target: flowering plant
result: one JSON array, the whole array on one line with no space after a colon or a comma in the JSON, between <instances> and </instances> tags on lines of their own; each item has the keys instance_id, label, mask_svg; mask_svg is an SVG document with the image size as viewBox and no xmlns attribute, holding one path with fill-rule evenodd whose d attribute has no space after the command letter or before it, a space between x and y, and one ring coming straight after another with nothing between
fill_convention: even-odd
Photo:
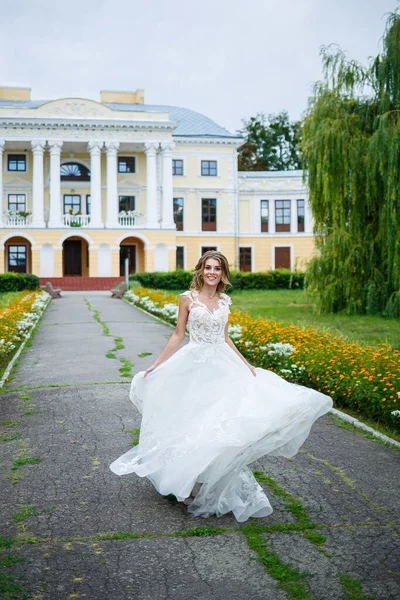
<instances>
[{"instance_id":1,"label":"flowering plant","mask_svg":"<svg viewBox=\"0 0 400 600\"><path fill-rule=\"evenodd\" d=\"M32 213L28 211L19 211L7 210L4 214L8 217L23 217L25 218L31 215Z\"/></svg>"},{"instance_id":2,"label":"flowering plant","mask_svg":"<svg viewBox=\"0 0 400 600\"><path fill-rule=\"evenodd\" d=\"M12 305L4 309L0 310L0 369L3 371L11 358L18 348L21 343L29 336L30 332L35 326L47 306L50 296L45 291L37 292L33 292L23 291L18 297Z\"/></svg>"}]
</instances>

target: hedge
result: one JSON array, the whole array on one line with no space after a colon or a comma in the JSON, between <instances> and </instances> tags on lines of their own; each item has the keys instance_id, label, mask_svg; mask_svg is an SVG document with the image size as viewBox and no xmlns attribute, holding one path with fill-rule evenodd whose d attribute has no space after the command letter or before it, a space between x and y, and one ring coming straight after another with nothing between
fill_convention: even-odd
<instances>
[{"instance_id":1,"label":"hedge","mask_svg":"<svg viewBox=\"0 0 400 600\"><path fill-rule=\"evenodd\" d=\"M232 286L231 291L243 289L289 289L294 288L302 289L304 286L305 274L298 272L294 272L284 269L279 270L255 273L251 272L231 272L231 282ZM192 277L192 272L180 269L175 271L169 272L137 273L131 275L129 279L139 281L142 286L151 289L178 290L188 290Z\"/></svg>"},{"instance_id":2,"label":"hedge","mask_svg":"<svg viewBox=\"0 0 400 600\"><path fill-rule=\"evenodd\" d=\"M11 272L7 272L9 273L0 274L0 292L9 292L27 290L34 290L40 288L40 283L39 279L36 275L28 274L22 274Z\"/></svg>"}]
</instances>

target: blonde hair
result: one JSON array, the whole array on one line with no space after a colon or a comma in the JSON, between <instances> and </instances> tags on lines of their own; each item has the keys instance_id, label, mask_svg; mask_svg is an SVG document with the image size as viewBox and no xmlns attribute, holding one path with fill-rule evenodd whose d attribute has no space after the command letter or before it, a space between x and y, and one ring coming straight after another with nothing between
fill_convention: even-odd
<instances>
[{"instance_id":1,"label":"blonde hair","mask_svg":"<svg viewBox=\"0 0 400 600\"><path fill-rule=\"evenodd\" d=\"M204 284L203 274L206 264L206 260L213 259L218 261L221 267L221 279L218 284L217 289L217 293L225 292L224 291L226 287L231 285L229 280L230 276L229 265L226 257L218 251L211 250L204 253L201 257L196 265L192 280L190 286L191 290L201 291Z\"/></svg>"}]
</instances>

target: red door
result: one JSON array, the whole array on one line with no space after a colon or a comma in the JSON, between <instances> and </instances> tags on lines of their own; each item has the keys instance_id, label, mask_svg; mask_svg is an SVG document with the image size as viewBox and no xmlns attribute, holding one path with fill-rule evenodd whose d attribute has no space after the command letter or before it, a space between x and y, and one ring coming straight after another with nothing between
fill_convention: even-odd
<instances>
[{"instance_id":1,"label":"red door","mask_svg":"<svg viewBox=\"0 0 400 600\"><path fill-rule=\"evenodd\" d=\"M286 270L291 268L291 247L275 247L275 269L285 268Z\"/></svg>"}]
</instances>

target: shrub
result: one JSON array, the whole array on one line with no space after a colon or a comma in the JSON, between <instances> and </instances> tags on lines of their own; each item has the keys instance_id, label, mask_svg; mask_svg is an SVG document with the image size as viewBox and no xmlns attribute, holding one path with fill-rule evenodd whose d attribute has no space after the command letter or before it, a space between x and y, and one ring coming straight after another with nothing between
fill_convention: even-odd
<instances>
[{"instance_id":1,"label":"shrub","mask_svg":"<svg viewBox=\"0 0 400 600\"><path fill-rule=\"evenodd\" d=\"M231 272L231 277L232 291L243 289L288 289L297 288L302 289L304 286L304 274L299 272L294 272L284 269L281 269L273 271L261 272L256 273L235 271ZM192 272L180 269L170 272L136 273L130 276L130 280L134 280L138 281L145 287L151 289L178 290L185 290L189 289L192 278Z\"/></svg>"},{"instance_id":2,"label":"shrub","mask_svg":"<svg viewBox=\"0 0 400 600\"><path fill-rule=\"evenodd\" d=\"M28 274L20 274L12 272L7 272L9 273L0 274L0 293L2 292L21 291L26 289L31 291L40 287L40 283L39 279L36 275Z\"/></svg>"}]
</instances>

